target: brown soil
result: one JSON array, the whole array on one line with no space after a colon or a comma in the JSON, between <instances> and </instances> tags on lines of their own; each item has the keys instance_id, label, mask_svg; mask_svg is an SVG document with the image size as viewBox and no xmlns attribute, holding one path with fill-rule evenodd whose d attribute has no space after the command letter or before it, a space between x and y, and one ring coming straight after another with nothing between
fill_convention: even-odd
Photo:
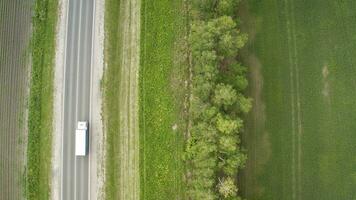
<instances>
[{"instance_id":1,"label":"brown soil","mask_svg":"<svg viewBox=\"0 0 356 200\"><path fill-rule=\"evenodd\" d=\"M25 139L26 137L26 99L28 91L29 73L29 64L26 52L28 46L30 35L31 4L27 1L19 0L11 1L0 1L0 199L15 200L23 199L23 190L22 190L25 161L26 143Z\"/></svg>"}]
</instances>

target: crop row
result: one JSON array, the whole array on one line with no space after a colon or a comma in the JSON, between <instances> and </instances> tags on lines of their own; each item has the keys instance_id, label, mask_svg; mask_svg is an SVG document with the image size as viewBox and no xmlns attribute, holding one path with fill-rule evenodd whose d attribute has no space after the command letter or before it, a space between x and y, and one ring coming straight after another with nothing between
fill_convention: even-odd
<instances>
[{"instance_id":1,"label":"crop row","mask_svg":"<svg viewBox=\"0 0 356 200\"><path fill-rule=\"evenodd\" d=\"M28 60L26 56L26 52L30 34L30 3L19 0L13 1L1 1L0 6L0 127L1 131L0 138L0 199L21 199L22 195L22 175L24 168L24 156L25 144L23 140L25 135L23 123L25 118L24 113L25 113L26 87L28 79Z\"/></svg>"}]
</instances>

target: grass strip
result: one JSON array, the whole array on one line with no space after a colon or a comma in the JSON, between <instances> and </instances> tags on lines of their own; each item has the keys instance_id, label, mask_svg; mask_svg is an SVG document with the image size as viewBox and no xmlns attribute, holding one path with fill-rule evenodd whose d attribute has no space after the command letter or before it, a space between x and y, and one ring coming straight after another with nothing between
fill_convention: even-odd
<instances>
[{"instance_id":1,"label":"grass strip","mask_svg":"<svg viewBox=\"0 0 356 200\"><path fill-rule=\"evenodd\" d=\"M106 136L105 140L106 146L105 175L105 199L110 200L118 199L119 195L119 145L118 147L119 141L119 94L120 82L121 60L121 47L122 45L121 32L118 28L120 25L120 0L106 0L105 5L105 58L106 68L104 72L103 87L104 94L103 103L103 111L105 131Z\"/></svg>"},{"instance_id":2,"label":"grass strip","mask_svg":"<svg viewBox=\"0 0 356 200\"><path fill-rule=\"evenodd\" d=\"M184 198L183 176L184 172L184 164L181 159L182 158L184 142L184 131L185 127L182 112L185 91L184 82L187 78L187 65L184 61L184 56L179 50L186 31L186 18L183 1L168 1L142 0L141 13L141 31L140 84L140 154L140 199L153 200L180 199Z\"/></svg>"},{"instance_id":3,"label":"grass strip","mask_svg":"<svg viewBox=\"0 0 356 200\"><path fill-rule=\"evenodd\" d=\"M33 30L31 42L31 52L32 60L31 81L29 103L28 130L27 168L26 185L26 196L28 200L40 200L49 199L50 195L50 178L51 160L52 128L53 106L53 68L55 52L55 42L58 2L57 0L36 0L34 6L34 14L32 22Z\"/></svg>"}]
</instances>

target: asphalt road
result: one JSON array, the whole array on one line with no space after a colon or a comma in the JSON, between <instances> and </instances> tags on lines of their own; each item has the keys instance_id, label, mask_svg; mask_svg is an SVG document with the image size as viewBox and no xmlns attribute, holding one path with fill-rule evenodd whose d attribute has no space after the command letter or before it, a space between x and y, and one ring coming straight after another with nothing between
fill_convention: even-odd
<instances>
[{"instance_id":1,"label":"asphalt road","mask_svg":"<svg viewBox=\"0 0 356 200\"><path fill-rule=\"evenodd\" d=\"M64 74L64 98L63 116L62 155L61 190L61 200L85 200L89 199L89 185L90 181L89 170L90 155L83 157L75 157L75 132L77 121L90 121L90 88L91 66L92 38L93 18L94 0L68 0L68 11L66 33L65 67Z\"/></svg>"}]
</instances>

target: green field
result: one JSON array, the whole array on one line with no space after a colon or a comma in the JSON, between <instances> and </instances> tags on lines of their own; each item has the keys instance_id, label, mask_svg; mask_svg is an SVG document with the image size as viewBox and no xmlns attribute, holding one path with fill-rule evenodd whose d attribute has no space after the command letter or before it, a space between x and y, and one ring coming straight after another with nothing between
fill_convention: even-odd
<instances>
[{"instance_id":1,"label":"green field","mask_svg":"<svg viewBox=\"0 0 356 200\"><path fill-rule=\"evenodd\" d=\"M250 40L242 55L245 64L250 67L250 94L254 99L254 107L249 117L244 140L249 156L247 167L241 180L244 187L241 192L250 200L259 199L274 200L278 199L329 200L343 200L356 199L356 103L356 58L354 54L356 50L356 3L352 0L337 1L333 0L318 0L308 1L286 0L268 0L264 1L248 0L240 7L240 12L243 30L249 34Z\"/></svg>"},{"instance_id":2,"label":"green field","mask_svg":"<svg viewBox=\"0 0 356 200\"><path fill-rule=\"evenodd\" d=\"M184 194L183 183L183 164L181 160L183 151L184 133L185 127L183 119L182 109L184 88L184 80L186 80L186 67L184 57L181 51L184 42L181 41L186 31L183 0L173 1L164 0L160 1L152 0L143 0L141 6L141 38L140 93L140 169L141 177L140 181L141 199L152 200L182 199Z\"/></svg>"}]
</instances>

